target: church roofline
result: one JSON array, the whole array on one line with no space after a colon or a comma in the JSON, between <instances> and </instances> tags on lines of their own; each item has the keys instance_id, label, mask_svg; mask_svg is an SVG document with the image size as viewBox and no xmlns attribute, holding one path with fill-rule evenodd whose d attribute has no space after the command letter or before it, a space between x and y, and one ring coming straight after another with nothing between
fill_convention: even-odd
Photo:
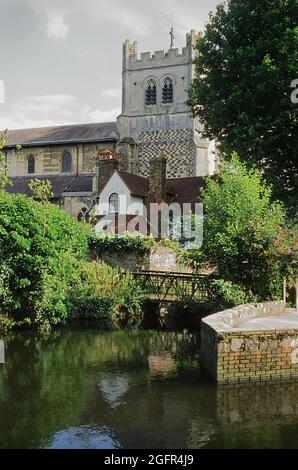
<instances>
[{"instance_id":1,"label":"church roofline","mask_svg":"<svg viewBox=\"0 0 298 470\"><path fill-rule=\"evenodd\" d=\"M31 147L53 145L66 145L78 143L103 142L116 142L119 138L117 127L117 121L113 122L101 123L81 124L57 126L12 130L8 130L8 140L5 148L9 149L19 145L23 147Z\"/></svg>"}]
</instances>

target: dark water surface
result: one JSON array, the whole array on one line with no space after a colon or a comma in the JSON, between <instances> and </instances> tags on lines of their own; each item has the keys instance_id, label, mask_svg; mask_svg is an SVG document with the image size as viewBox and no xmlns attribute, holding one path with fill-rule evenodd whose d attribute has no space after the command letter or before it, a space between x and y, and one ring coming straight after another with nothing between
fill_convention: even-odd
<instances>
[{"instance_id":1,"label":"dark water surface","mask_svg":"<svg viewBox=\"0 0 298 470\"><path fill-rule=\"evenodd\" d=\"M6 360L4 365L0 364L0 448L221 448L277 448L298 447L298 383L246 385L216 387L200 371L198 355L198 335L186 332L176 333L151 331L102 333L94 330L78 331L58 331L45 336L24 333L5 338Z\"/></svg>"}]
</instances>

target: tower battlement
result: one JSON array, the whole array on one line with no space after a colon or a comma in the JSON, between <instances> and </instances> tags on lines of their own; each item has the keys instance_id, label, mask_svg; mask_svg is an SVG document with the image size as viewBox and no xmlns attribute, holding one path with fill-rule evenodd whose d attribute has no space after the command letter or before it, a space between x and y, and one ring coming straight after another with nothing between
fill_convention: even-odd
<instances>
[{"instance_id":1,"label":"tower battlement","mask_svg":"<svg viewBox=\"0 0 298 470\"><path fill-rule=\"evenodd\" d=\"M195 55L195 47L197 39L200 37L201 33L197 33L194 29L186 35L186 45L180 52L179 48L171 48L167 50L158 50L153 53L151 52L142 52L138 57L138 47L137 42L130 43L127 39L123 44L123 71L132 70L140 70L149 68L164 67L174 65L178 65L189 64L193 59Z\"/></svg>"}]
</instances>

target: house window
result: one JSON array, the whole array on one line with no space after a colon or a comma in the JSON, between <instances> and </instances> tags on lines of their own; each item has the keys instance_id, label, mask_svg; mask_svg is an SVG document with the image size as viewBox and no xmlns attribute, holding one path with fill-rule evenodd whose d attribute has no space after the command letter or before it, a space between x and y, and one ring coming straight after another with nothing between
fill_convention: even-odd
<instances>
[{"instance_id":1,"label":"house window","mask_svg":"<svg viewBox=\"0 0 298 470\"><path fill-rule=\"evenodd\" d=\"M119 195L116 193L112 193L109 199L109 207L110 213L114 213L115 214L119 213Z\"/></svg>"},{"instance_id":2,"label":"house window","mask_svg":"<svg viewBox=\"0 0 298 470\"><path fill-rule=\"evenodd\" d=\"M34 174L35 172L35 157L32 155L31 154L28 158L28 174Z\"/></svg>"},{"instance_id":3,"label":"house window","mask_svg":"<svg viewBox=\"0 0 298 470\"><path fill-rule=\"evenodd\" d=\"M72 158L70 153L69 152L65 152L62 157L62 173L71 173L72 167Z\"/></svg>"},{"instance_id":4,"label":"house window","mask_svg":"<svg viewBox=\"0 0 298 470\"><path fill-rule=\"evenodd\" d=\"M162 103L164 104L168 104L173 103L173 97L174 93L173 80L169 77L165 79L163 83L162 94Z\"/></svg>"},{"instance_id":5,"label":"house window","mask_svg":"<svg viewBox=\"0 0 298 470\"><path fill-rule=\"evenodd\" d=\"M145 99L146 105L156 105L157 95L157 91L156 82L152 79L150 79L147 83Z\"/></svg>"}]
</instances>

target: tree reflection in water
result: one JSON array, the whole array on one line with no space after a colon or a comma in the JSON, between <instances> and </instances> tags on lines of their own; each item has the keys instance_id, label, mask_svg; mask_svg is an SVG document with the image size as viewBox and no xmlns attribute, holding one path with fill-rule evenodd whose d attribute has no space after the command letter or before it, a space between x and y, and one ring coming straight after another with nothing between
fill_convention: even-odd
<instances>
[{"instance_id":1,"label":"tree reflection in water","mask_svg":"<svg viewBox=\"0 0 298 470\"><path fill-rule=\"evenodd\" d=\"M57 331L45 336L37 336L29 333L11 336L6 339L6 363L0 366L0 448L20 447L81 448L151 448L254 447L292 447L297 445L293 437L298 431L298 383L268 384L217 387L206 379L199 369L198 335L186 332L124 331L102 333L94 330L78 331Z\"/></svg>"}]
</instances>

